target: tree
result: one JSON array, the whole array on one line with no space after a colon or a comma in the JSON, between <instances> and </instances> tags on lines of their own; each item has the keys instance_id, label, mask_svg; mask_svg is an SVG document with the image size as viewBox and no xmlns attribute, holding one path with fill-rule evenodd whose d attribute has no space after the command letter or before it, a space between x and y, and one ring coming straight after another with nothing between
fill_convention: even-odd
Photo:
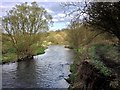
<instances>
[{"instance_id":1,"label":"tree","mask_svg":"<svg viewBox=\"0 0 120 90\"><path fill-rule=\"evenodd\" d=\"M17 53L18 59L20 59L26 57L31 57L34 53L35 50L34 50L36 46L35 46L36 44L40 39L39 33L43 33L42 32L47 30L49 29L49 25L52 21L52 16L48 14L46 10L44 8L37 6L39 5L35 2L32 2L31 5L27 5L29 4L26 2L19 5L15 5L17 6L11 9L13 10L8 11L6 16L2 18L3 33L7 33L8 34L13 45L16 50L16 55Z\"/></svg>"},{"instance_id":2,"label":"tree","mask_svg":"<svg viewBox=\"0 0 120 90\"><path fill-rule=\"evenodd\" d=\"M101 34L96 31L91 31L91 27L87 27L86 29L85 25L79 24L81 23L71 22L71 23L68 28L69 28L68 31L67 35L68 41L69 41L71 46L76 49L78 49L84 46L87 46L91 44L95 41L95 39L98 39L99 38L98 35L101 36L98 34ZM101 40L96 40L98 41L99 41Z\"/></svg>"},{"instance_id":3,"label":"tree","mask_svg":"<svg viewBox=\"0 0 120 90\"><path fill-rule=\"evenodd\" d=\"M87 23L93 26L99 28L96 30L104 31L102 32L107 32L113 35L114 36L116 36L119 40L120 42L120 2L106 2L108 3L103 2L105 3L101 2L97 3L93 2L95 3L92 2L88 7L86 13L87 11L88 16L89 15L87 20L86 21Z\"/></svg>"},{"instance_id":4,"label":"tree","mask_svg":"<svg viewBox=\"0 0 120 90\"><path fill-rule=\"evenodd\" d=\"M75 16L73 20L73 22L78 22L88 25L92 26L94 29L95 30L105 33L103 32L106 32L112 35L117 37L119 40L120 42L120 2L86 2L82 3L78 2L79 3L75 2L77 3L69 3L65 4L65 6L70 7L72 7L73 10L70 11L69 15L71 14Z\"/></svg>"}]
</instances>

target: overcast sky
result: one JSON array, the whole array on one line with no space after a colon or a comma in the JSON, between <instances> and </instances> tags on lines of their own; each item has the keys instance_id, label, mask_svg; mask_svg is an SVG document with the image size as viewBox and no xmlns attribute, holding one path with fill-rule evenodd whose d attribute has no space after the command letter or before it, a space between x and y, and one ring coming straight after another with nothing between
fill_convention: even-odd
<instances>
[{"instance_id":1,"label":"overcast sky","mask_svg":"<svg viewBox=\"0 0 120 90\"><path fill-rule=\"evenodd\" d=\"M65 17L65 15L64 10L66 9L63 9L62 5L61 7L61 2L47 2L47 0L34 0L35 1L40 5L38 6L41 6L45 8L49 14L51 14L53 18L54 23L52 27L50 27L50 30L55 30L59 29L66 28L69 23L71 19L71 17ZM26 2L32 2L33 0L12 0L10 1L6 0L2 0L2 5L0 5L0 10L1 8L2 12L0 12L0 16L5 16L6 15L6 11L10 10L11 8L12 10L12 6L13 7L17 4L23 3ZM43 2L40 2L41 1Z\"/></svg>"}]
</instances>

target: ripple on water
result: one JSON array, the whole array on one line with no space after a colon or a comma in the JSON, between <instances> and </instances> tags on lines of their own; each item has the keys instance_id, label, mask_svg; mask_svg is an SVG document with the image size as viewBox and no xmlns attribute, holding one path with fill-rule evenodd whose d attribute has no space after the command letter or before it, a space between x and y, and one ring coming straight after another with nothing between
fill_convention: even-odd
<instances>
[{"instance_id":1,"label":"ripple on water","mask_svg":"<svg viewBox=\"0 0 120 90\"><path fill-rule=\"evenodd\" d=\"M34 60L18 62L19 63L14 63L3 65L2 69L3 69L3 88L8 87L8 88L12 87L17 88L22 87L41 88L68 88L69 84L63 79L67 77L68 77L69 73L70 75L69 69L70 69L69 65L72 63L73 59L73 51L68 49L64 48L64 46L60 45L51 45L53 46L49 46L48 49L45 50L45 54L40 55L36 56L34 56Z\"/></svg>"}]
</instances>

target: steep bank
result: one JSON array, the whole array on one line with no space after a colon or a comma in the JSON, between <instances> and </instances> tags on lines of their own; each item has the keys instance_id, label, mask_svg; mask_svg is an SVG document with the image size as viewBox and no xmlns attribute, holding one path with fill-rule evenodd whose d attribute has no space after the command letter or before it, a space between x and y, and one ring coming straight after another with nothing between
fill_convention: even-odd
<instances>
[{"instance_id":1,"label":"steep bank","mask_svg":"<svg viewBox=\"0 0 120 90\"><path fill-rule=\"evenodd\" d=\"M101 70L96 69L90 62L86 61L82 61L79 66L78 70L76 74L76 78L78 79L75 79L74 83L71 83L70 89L74 90L75 88L75 90L79 88L81 90L109 90L113 88L110 86L110 82L115 78L113 75L109 76L105 76L104 74L99 71Z\"/></svg>"},{"instance_id":2,"label":"steep bank","mask_svg":"<svg viewBox=\"0 0 120 90\"><path fill-rule=\"evenodd\" d=\"M89 51L90 51L89 54L90 52L89 58L81 61L80 59L79 62L79 63L75 61L74 62L71 66L71 72L72 74L68 75L71 77L66 80L70 83L70 85L69 89L72 90L79 88L79 90L115 90L113 89L118 90L120 89L120 71L120 67L119 48L118 46L110 45L96 45L92 47L91 47Z\"/></svg>"}]
</instances>

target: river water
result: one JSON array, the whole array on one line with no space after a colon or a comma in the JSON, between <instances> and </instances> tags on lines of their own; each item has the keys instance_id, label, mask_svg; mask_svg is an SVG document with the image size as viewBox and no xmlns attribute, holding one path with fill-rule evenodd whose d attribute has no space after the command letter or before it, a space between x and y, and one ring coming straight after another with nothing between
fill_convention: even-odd
<instances>
[{"instance_id":1,"label":"river water","mask_svg":"<svg viewBox=\"0 0 120 90\"><path fill-rule=\"evenodd\" d=\"M73 51L67 48L63 48L65 47L62 45L52 45L47 48L49 49L46 49L44 54L36 56L35 55L33 60L29 60L13 63L8 64L4 64L2 67L2 88L68 88L69 86L69 85L65 80L64 78L68 78L69 73L70 75L69 69L70 71L70 64L72 64L73 60L73 55L74 57Z\"/></svg>"}]
</instances>

